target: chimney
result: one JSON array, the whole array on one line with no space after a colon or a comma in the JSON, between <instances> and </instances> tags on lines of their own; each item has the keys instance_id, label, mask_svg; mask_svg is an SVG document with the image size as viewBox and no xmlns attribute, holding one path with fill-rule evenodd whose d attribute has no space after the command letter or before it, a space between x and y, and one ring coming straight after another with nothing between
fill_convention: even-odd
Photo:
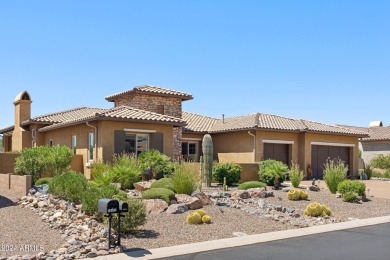
<instances>
[{"instance_id":1,"label":"chimney","mask_svg":"<svg viewBox=\"0 0 390 260\"><path fill-rule=\"evenodd\" d=\"M21 126L22 122L30 119L31 113L31 103L32 103L30 95L26 90L17 95L14 101L14 130L12 136L12 150L19 151L27 147L31 147L31 134L28 134Z\"/></svg>"}]
</instances>

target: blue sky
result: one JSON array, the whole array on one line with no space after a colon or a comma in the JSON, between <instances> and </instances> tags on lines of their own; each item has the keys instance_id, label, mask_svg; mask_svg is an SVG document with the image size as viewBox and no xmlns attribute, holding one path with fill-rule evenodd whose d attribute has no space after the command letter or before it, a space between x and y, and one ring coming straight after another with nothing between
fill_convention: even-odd
<instances>
[{"instance_id":1,"label":"blue sky","mask_svg":"<svg viewBox=\"0 0 390 260\"><path fill-rule=\"evenodd\" d=\"M371 120L382 120L387 126L390 122L389 114L390 74L390 1L208 1L204 0L188 1L35 1L0 1L0 128L13 124L13 101L18 92L28 90L33 99L32 116L83 106L102 107L112 107L112 103L105 101L105 96L145 84L184 91L193 94L194 100L184 102L184 110L215 117L240 115L261 112L334 124L345 124L367 126Z\"/></svg>"}]
</instances>

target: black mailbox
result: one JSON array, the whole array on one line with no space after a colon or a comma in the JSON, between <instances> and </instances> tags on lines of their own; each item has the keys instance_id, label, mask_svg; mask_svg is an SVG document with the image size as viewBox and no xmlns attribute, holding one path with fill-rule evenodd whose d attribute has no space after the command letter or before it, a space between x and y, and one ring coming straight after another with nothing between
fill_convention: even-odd
<instances>
[{"instance_id":1,"label":"black mailbox","mask_svg":"<svg viewBox=\"0 0 390 260\"><path fill-rule=\"evenodd\" d=\"M118 200L114 200L105 198L98 200L98 211L104 213L118 213L119 211L119 204Z\"/></svg>"},{"instance_id":2,"label":"black mailbox","mask_svg":"<svg viewBox=\"0 0 390 260\"><path fill-rule=\"evenodd\" d=\"M128 203L126 202L119 202L119 208L120 212L128 212Z\"/></svg>"}]
</instances>

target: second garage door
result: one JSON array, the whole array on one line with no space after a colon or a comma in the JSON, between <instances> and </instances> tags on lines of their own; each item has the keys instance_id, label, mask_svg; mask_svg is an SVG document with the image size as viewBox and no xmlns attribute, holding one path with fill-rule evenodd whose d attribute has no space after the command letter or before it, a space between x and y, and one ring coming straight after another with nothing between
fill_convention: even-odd
<instances>
[{"instance_id":1,"label":"second garage door","mask_svg":"<svg viewBox=\"0 0 390 260\"><path fill-rule=\"evenodd\" d=\"M289 165L289 145L287 144L278 144L268 143L264 143L264 159L271 159L283 162L284 164Z\"/></svg>"},{"instance_id":2,"label":"second garage door","mask_svg":"<svg viewBox=\"0 0 390 260\"><path fill-rule=\"evenodd\" d=\"M333 159L340 158L348 167L350 170L350 148L348 147L334 146L312 145L312 151L311 149L312 159L312 178L319 179L323 179L323 175L324 165L328 158ZM349 171L347 174L349 175Z\"/></svg>"}]
</instances>

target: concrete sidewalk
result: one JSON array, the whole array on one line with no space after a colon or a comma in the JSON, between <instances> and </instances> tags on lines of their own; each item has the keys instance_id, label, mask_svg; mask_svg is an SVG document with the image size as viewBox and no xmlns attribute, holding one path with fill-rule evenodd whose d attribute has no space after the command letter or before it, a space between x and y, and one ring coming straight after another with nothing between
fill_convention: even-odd
<instances>
[{"instance_id":1,"label":"concrete sidewalk","mask_svg":"<svg viewBox=\"0 0 390 260\"><path fill-rule=\"evenodd\" d=\"M273 232L225 239L188 244L154 249L130 252L95 258L93 259L104 260L136 259L157 259L161 258L207 251L226 248L248 245L284 239L304 236L322 233L347 229L367 226L386 223L390 223L390 216L383 217L379 217L375 218L358 220L327 225L282 231Z\"/></svg>"}]
</instances>

